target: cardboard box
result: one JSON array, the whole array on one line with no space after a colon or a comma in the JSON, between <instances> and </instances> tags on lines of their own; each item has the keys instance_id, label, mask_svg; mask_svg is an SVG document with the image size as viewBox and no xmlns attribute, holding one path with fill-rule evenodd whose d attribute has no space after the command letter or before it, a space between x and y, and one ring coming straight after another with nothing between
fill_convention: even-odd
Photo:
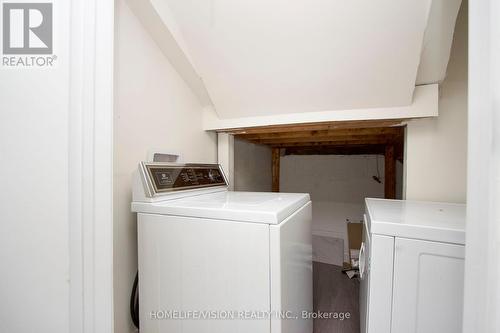
<instances>
[{"instance_id":1,"label":"cardboard box","mask_svg":"<svg viewBox=\"0 0 500 333\"><path fill-rule=\"evenodd\" d=\"M359 222L352 222L348 221L347 226L349 257L349 262L344 264L344 270L357 269L359 265L359 252L361 245L362 241L363 223Z\"/></svg>"}]
</instances>

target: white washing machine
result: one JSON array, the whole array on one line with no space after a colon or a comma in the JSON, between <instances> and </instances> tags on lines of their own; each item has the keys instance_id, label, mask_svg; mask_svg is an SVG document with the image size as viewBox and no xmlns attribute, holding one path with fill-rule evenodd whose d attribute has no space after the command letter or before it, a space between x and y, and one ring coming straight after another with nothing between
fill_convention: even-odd
<instances>
[{"instance_id":1,"label":"white washing machine","mask_svg":"<svg viewBox=\"0 0 500 333\"><path fill-rule=\"evenodd\" d=\"M312 281L311 202L308 194L235 192L227 190L227 182L220 165L149 163L142 162L134 186L132 208L138 217L140 331L146 333L160 332L171 333L312 333L312 320L303 318L303 312L312 312Z\"/></svg>"}]
</instances>

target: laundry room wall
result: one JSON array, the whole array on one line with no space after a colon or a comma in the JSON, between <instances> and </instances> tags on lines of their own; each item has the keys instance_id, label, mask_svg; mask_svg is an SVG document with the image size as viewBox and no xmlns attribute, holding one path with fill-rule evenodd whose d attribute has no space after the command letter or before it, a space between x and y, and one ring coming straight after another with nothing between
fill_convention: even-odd
<instances>
[{"instance_id":1,"label":"laundry room wall","mask_svg":"<svg viewBox=\"0 0 500 333\"><path fill-rule=\"evenodd\" d=\"M349 156L341 155L290 155L280 157L280 192L305 192L311 195L313 211L313 235L318 236L339 239L343 241L344 247L338 248L338 253L333 254L334 262L338 264L347 257L348 251L346 223L346 219L359 222L362 218L364 211L364 197L384 197L384 155L353 155ZM271 191L272 185L271 160L271 149L264 145L255 144L236 138L234 144L234 179L236 191ZM403 191L403 163L396 161L396 197L401 199ZM380 173L381 184L374 181L372 177ZM379 171L377 173L377 157Z\"/></svg>"},{"instance_id":2,"label":"laundry room wall","mask_svg":"<svg viewBox=\"0 0 500 333\"><path fill-rule=\"evenodd\" d=\"M129 313L129 297L137 266L136 221L135 215L130 212L132 174L136 171L139 161L146 160L149 152L156 151L179 154L182 161L216 163L216 136L202 131L201 115L202 109L196 97L174 69L127 5L126 0L116 0L115 5L115 105L114 128L114 279L115 332L134 332Z\"/></svg>"},{"instance_id":3,"label":"laundry room wall","mask_svg":"<svg viewBox=\"0 0 500 333\"><path fill-rule=\"evenodd\" d=\"M463 204L466 200L466 171L467 149L467 63L467 33L468 27L467 16L468 12L467 1L464 0L457 19L453 43L445 80L440 84L439 113L438 118L413 120L408 123L406 143L406 199L457 202Z\"/></svg>"},{"instance_id":4,"label":"laundry room wall","mask_svg":"<svg viewBox=\"0 0 500 333\"><path fill-rule=\"evenodd\" d=\"M384 198L384 156L380 155L289 155L281 157L280 170L280 192L306 192L311 195L313 219L313 235L339 239L343 240L344 249L335 254L334 263L338 264L342 259L346 259L348 252L346 221L358 222L362 220L364 211L364 197ZM397 161L397 195L400 195L402 186L402 164ZM380 175L381 183L376 182L372 177Z\"/></svg>"},{"instance_id":5,"label":"laundry room wall","mask_svg":"<svg viewBox=\"0 0 500 333\"><path fill-rule=\"evenodd\" d=\"M257 145L241 139L235 138L234 143L234 190L240 191L270 192L272 189L272 173L271 166L272 160L270 148L264 145Z\"/></svg>"}]
</instances>

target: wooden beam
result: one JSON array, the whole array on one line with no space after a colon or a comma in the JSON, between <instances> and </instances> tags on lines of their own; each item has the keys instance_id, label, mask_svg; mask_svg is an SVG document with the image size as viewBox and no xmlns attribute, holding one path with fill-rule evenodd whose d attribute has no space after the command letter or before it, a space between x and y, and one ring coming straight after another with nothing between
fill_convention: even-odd
<instances>
[{"instance_id":1,"label":"wooden beam","mask_svg":"<svg viewBox=\"0 0 500 333\"><path fill-rule=\"evenodd\" d=\"M385 150L385 161L384 168L385 170L384 195L386 199L396 199L396 171L395 156L395 152L394 145L386 145Z\"/></svg>"},{"instance_id":2,"label":"wooden beam","mask_svg":"<svg viewBox=\"0 0 500 333\"><path fill-rule=\"evenodd\" d=\"M399 139L395 145L395 158L396 160L401 162L402 164L404 161L404 138L403 136L400 140Z\"/></svg>"},{"instance_id":3,"label":"wooden beam","mask_svg":"<svg viewBox=\"0 0 500 333\"><path fill-rule=\"evenodd\" d=\"M331 146L338 146L361 145L382 145L393 144L386 139L375 139L365 140L361 139L359 140L332 141L312 142L300 142L282 143L278 143L270 144L268 145L277 148L300 147L308 147Z\"/></svg>"},{"instance_id":4,"label":"wooden beam","mask_svg":"<svg viewBox=\"0 0 500 333\"><path fill-rule=\"evenodd\" d=\"M385 145L350 145L348 146L333 146L299 147L291 147L285 149L285 155L385 155Z\"/></svg>"},{"instance_id":5,"label":"wooden beam","mask_svg":"<svg viewBox=\"0 0 500 333\"><path fill-rule=\"evenodd\" d=\"M260 126L244 128L236 128L219 130L219 132L224 132L231 133L235 135L242 134L276 133L285 132L305 131L310 130L333 130L355 128L386 127L397 126L402 124L402 122L408 119L385 119L383 120L369 120L347 121L324 122L312 123L291 124L287 125L278 125Z\"/></svg>"},{"instance_id":6,"label":"wooden beam","mask_svg":"<svg viewBox=\"0 0 500 333\"><path fill-rule=\"evenodd\" d=\"M273 148L272 151L272 192L279 192L280 182L280 149L278 148Z\"/></svg>"},{"instance_id":7,"label":"wooden beam","mask_svg":"<svg viewBox=\"0 0 500 333\"><path fill-rule=\"evenodd\" d=\"M363 141L365 142L385 140L387 143L396 141L398 136L392 135L364 135L360 136L352 135L346 136L330 136L294 138L284 138L257 140L252 140L251 142L268 145L274 146L279 144L298 143L308 143L312 142L316 143L327 142L352 142Z\"/></svg>"},{"instance_id":8,"label":"wooden beam","mask_svg":"<svg viewBox=\"0 0 500 333\"><path fill-rule=\"evenodd\" d=\"M236 137L247 140L260 140L283 139L299 139L306 138L329 137L347 137L354 136L377 135L403 135L404 127L398 126L396 127L382 127L360 128L350 128L331 130L307 130L284 132L258 133L250 134L238 134Z\"/></svg>"}]
</instances>

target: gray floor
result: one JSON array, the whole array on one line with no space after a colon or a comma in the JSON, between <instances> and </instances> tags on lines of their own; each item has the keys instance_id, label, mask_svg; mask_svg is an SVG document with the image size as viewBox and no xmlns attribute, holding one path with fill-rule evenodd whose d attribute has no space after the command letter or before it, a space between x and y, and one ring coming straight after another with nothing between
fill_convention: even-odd
<instances>
[{"instance_id":1,"label":"gray floor","mask_svg":"<svg viewBox=\"0 0 500 333\"><path fill-rule=\"evenodd\" d=\"M359 283L357 279L349 279L346 275L341 272L341 267L322 263L314 262L313 267L314 291L314 311L331 313L335 312L340 313L350 313L350 318L342 320L338 319L314 319L314 333L359 333Z\"/></svg>"}]
</instances>

